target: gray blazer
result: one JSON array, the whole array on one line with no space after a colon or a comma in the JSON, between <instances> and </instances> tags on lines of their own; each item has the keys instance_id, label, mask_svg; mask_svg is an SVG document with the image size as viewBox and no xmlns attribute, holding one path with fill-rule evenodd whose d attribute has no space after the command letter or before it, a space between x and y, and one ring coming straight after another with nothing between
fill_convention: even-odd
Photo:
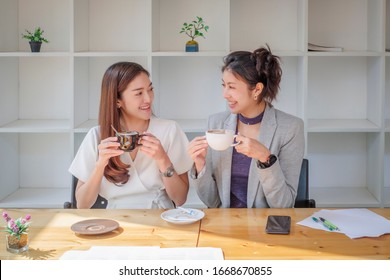
<instances>
[{"instance_id":1,"label":"gray blazer","mask_svg":"<svg viewBox=\"0 0 390 280\"><path fill-rule=\"evenodd\" d=\"M293 207L296 195L302 161L304 153L304 125L302 120L296 117L275 109L272 105L267 105L261 125L260 132L257 139L271 151L271 153L277 155L277 160L270 168L260 169L257 165L257 160L252 159L249 172L247 199L247 208L284 208ZM209 208L230 208L231 168L233 147L223 151L218 151L208 148L206 160L206 164L202 171L197 176L194 165L190 172L190 184L195 187L200 198ZM237 115L229 112L222 112L209 117L208 125L208 129L217 128L221 128L235 130L237 123Z\"/></svg>"}]
</instances>

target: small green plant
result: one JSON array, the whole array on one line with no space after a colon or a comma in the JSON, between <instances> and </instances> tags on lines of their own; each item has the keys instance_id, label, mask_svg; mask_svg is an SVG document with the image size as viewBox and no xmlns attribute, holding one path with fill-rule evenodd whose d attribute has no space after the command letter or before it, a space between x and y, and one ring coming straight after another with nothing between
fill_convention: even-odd
<instances>
[{"instance_id":1,"label":"small green plant","mask_svg":"<svg viewBox=\"0 0 390 280\"><path fill-rule=\"evenodd\" d=\"M198 37L202 37L205 38L204 34L200 31L204 31L207 32L209 28L209 26L205 25L205 23L201 17L196 16L197 20L194 20L190 23L183 23L182 29L181 29L180 33L184 33L189 37L191 38L191 41L195 41L193 40Z\"/></svg>"},{"instance_id":2,"label":"small green plant","mask_svg":"<svg viewBox=\"0 0 390 280\"><path fill-rule=\"evenodd\" d=\"M49 41L41 35L45 32L39 27L35 29L34 33L31 32L27 30L25 34L22 34L22 38L29 40L31 42L43 42L48 43Z\"/></svg>"}]
</instances>

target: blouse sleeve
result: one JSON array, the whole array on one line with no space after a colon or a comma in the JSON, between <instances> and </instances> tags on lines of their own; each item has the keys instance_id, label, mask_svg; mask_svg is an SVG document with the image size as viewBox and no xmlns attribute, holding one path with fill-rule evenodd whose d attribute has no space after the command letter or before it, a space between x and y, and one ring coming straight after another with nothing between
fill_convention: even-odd
<instances>
[{"instance_id":1,"label":"blouse sleeve","mask_svg":"<svg viewBox=\"0 0 390 280\"><path fill-rule=\"evenodd\" d=\"M167 153L176 171L179 175L189 171L193 163L191 157L187 154L188 143L188 139L183 131L175 121L170 132L170 144Z\"/></svg>"}]
</instances>

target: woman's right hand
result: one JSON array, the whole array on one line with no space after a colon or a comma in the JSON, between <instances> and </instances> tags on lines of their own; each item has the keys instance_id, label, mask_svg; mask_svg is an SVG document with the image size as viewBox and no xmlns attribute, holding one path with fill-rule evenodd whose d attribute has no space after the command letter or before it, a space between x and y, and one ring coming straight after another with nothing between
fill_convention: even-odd
<instances>
[{"instance_id":1,"label":"woman's right hand","mask_svg":"<svg viewBox=\"0 0 390 280\"><path fill-rule=\"evenodd\" d=\"M98 154L99 154L97 163L102 165L105 166L107 165L110 158L113 157L123 155L124 151L117 148L120 146L117 137L109 137L107 138L102 140L98 146Z\"/></svg>"},{"instance_id":2,"label":"woman's right hand","mask_svg":"<svg viewBox=\"0 0 390 280\"><path fill-rule=\"evenodd\" d=\"M206 138L206 136L198 136L193 139L189 144L188 149L187 148L188 153L194 162L198 173L200 173L204 166L205 165L207 152L208 144Z\"/></svg>"}]
</instances>

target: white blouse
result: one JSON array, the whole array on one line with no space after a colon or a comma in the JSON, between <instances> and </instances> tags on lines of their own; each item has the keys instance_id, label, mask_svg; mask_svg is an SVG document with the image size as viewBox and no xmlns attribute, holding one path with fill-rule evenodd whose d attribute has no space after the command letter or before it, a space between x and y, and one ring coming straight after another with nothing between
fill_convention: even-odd
<instances>
[{"instance_id":1,"label":"white blouse","mask_svg":"<svg viewBox=\"0 0 390 280\"><path fill-rule=\"evenodd\" d=\"M139 150L134 161L131 158L129 153L121 154L121 160L125 163L130 164L129 172L130 178L126 184L117 186L103 177L99 194L108 200L107 208L137 209L160 208L172 208L174 205L168 196L155 160ZM150 120L148 131L158 138L176 170L177 174L182 174L188 171L191 167L193 162L187 153L188 139L177 123L171 120L166 120L153 117ZM99 127L95 126L89 131L83 141L68 171L81 181L86 182L95 167L96 162L98 158L98 149L97 147L100 142Z\"/></svg>"}]
</instances>

